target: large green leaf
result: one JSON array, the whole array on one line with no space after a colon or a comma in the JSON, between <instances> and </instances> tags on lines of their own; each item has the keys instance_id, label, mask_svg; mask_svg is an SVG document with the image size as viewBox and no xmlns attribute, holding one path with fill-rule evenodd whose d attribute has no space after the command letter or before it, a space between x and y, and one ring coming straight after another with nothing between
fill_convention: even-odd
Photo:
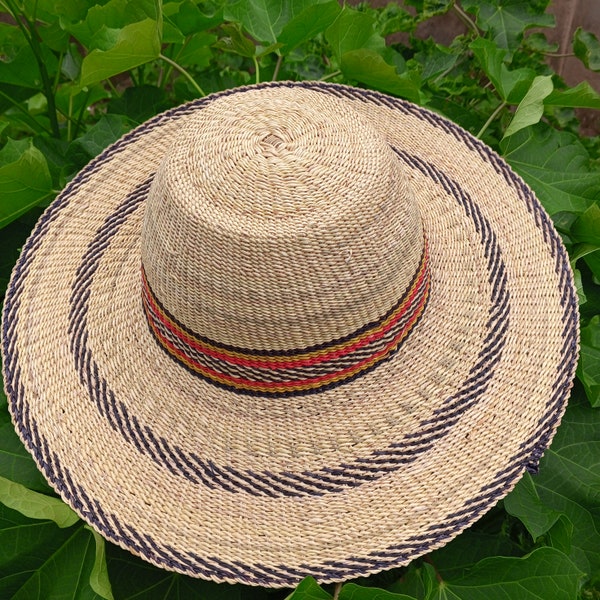
<instances>
[{"instance_id":1,"label":"large green leaf","mask_svg":"<svg viewBox=\"0 0 600 600\"><path fill-rule=\"evenodd\" d=\"M285 600L331 600L332 596L320 587L312 577L308 577L303 580L291 594Z\"/></svg>"},{"instance_id":2,"label":"large green leaf","mask_svg":"<svg viewBox=\"0 0 600 600\"><path fill-rule=\"evenodd\" d=\"M582 214L581 214L572 225L570 229L571 237L578 242L586 243L600 248L600 204L594 203Z\"/></svg>"},{"instance_id":3,"label":"large green leaf","mask_svg":"<svg viewBox=\"0 0 600 600\"><path fill-rule=\"evenodd\" d=\"M524 600L575 600L583 574L565 554L553 548L543 547L522 558L496 557L485 559L476 565L460 579L441 583L430 600L506 600L506 598Z\"/></svg>"},{"instance_id":4,"label":"large green leaf","mask_svg":"<svg viewBox=\"0 0 600 600\"><path fill-rule=\"evenodd\" d=\"M277 40L283 45L281 50L282 54L287 54L301 44L311 39L324 31L331 25L342 10L337 0L332 0L327 2L306 7L303 11L298 14L284 26Z\"/></svg>"},{"instance_id":5,"label":"large green leaf","mask_svg":"<svg viewBox=\"0 0 600 600\"><path fill-rule=\"evenodd\" d=\"M583 574L567 555L554 548L542 547L521 558L513 557L490 557L479 562L459 577L448 579L435 570L435 565L425 564L422 568L414 570L393 588L397 591L410 590L424 600L575 600Z\"/></svg>"},{"instance_id":6,"label":"large green leaf","mask_svg":"<svg viewBox=\"0 0 600 600\"><path fill-rule=\"evenodd\" d=\"M518 105L514 115L505 132L504 137L507 137L526 127L537 123L541 120L544 110L544 99L553 91L553 85L551 76L537 76L533 80L529 89Z\"/></svg>"},{"instance_id":7,"label":"large green leaf","mask_svg":"<svg viewBox=\"0 0 600 600\"><path fill-rule=\"evenodd\" d=\"M116 600L282 600L290 592L281 591L273 595L271 590L258 587L224 583L219 584L178 574L157 568L139 558L112 544L107 544L106 549L109 577Z\"/></svg>"},{"instance_id":8,"label":"large green leaf","mask_svg":"<svg viewBox=\"0 0 600 600\"><path fill-rule=\"evenodd\" d=\"M24 486L0 476L0 502L9 508L17 511L27 517L34 519L50 520L57 524L60 528L70 527L76 523L79 519L72 509L60 499L42 494L29 489Z\"/></svg>"},{"instance_id":9,"label":"large green leaf","mask_svg":"<svg viewBox=\"0 0 600 600\"><path fill-rule=\"evenodd\" d=\"M348 78L357 80L376 89L398 95L418 103L422 100L419 83L420 83L418 74L413 72L406 72L399 75L394 66L388 64L380 54L373 50L367 49L360 49L343 53L341 60L341 69Z\"/></svg>"},{"instance_id":10,"label":"large green leaf","mask_svg":"<svg viewBox=\"0 0 600 600\"><path fill-rule=\"evenodd\" d=\"M200 69L206 68L210 63L212 56L211 46L216 42L217 38L214 34L210 34L206 32L198 32L188 37L185 44L181 50L177 55L177 62L186 65L193 65Z\"/></svg>"},{"instance_id":11,"label":"large green leaf","mask_svg":"<svg viewBox=\"0 0 600 600\"><path fill-rule=\"evenodd\" d=\"M375 19L369 14L352 9L348 7L344 7L330 27L326 30L325 35L332 49L335 56L339 59L347 52L358 50L373 50L381 54L385 51L386 45L385 40L375 29Z\"/></svg>"},{"instance_id":12,"label":"large green leaf","mask_svg":"<svg viewBox=\"0 0 600 600\"><path fill-rule=\"evenodd\" d=\"M555 24L553 15L543 13L535 8L530 0L462 0L463 7L468 11L476 15L478 26L490 36L493 41L500 47L511 51L516 49L526 30L533 27L551 27Z\"/></svg>"},{"instance_id":13,"label":"large green leaf","mask_svg":"<svg viewBox=\"0 0 600 600\"><path fill-rule=\"evenodd\" d=\"M102 29L103 35L112 42L106 45L104 49L94 49L82 60L80 86L88 86L143 64L158 57L161 49L161 38L160 27L156 20L148 19L127 25L121 29Z\"/></svg>"},{"instance_id":14,"label":"large green leaf","mask_svg":"<svg viewBox=\"0 0 600 600\"><path fill-rule=\"evenodd\" d=\"M573 43L573 50L576 55L585 65L588 69L595 71L600 71L600 42L596 36L593 33L586 31L580 27L574 32Z\"/></svg>"},{"instance_id":15,"label":"large green leaf","mask_svg":"<svg viewBox=\"0 0 600 600\"><path fill-rule=\"evenodd\" d=\"M600 491L600 440L598 436L600 429L600 411L591 408L585 399L576 394L572 399L551 446L546 452L540 464L539 474L533 479L538 496L544 505L566 515L573 525L571 557L588 576L600 574L600 512L598 502Z\"/></svg>"},{"instance_id":16,"label":"large green leaf","mask_svg":"<svg viewBox=\"0 0 600 600\"><path fill-rule=\"evenodd\" d=\"M277 43L279 35L287 24L311 6L329 2L329 0L231 0L224 12L224 19L241 23L248 33L259 42Z\"/></svg>"},{"instance_id":17,"label":"large green leaf","mask_svg":"<svg viewBox=\"0 0 600 600\"><path fill-rule=\"evenodd\" d=\"M99 535L96 531L86 524L85 529L89 530L94 538L95 546L95 561L90 576L90 585L94 591L103 598L107 600L114 600L111 584L109 580L106 558L106 543L103 537Z\"/></svg>"},{"instance_id":18,"label":"large green leaf","mask_svg":"<svg viewBox=\"0 0 600 600\"><path fill-rule=\"evenodd\" d=\"M509 70L505 63L507 52L492 41L482 38L478 38L469 45L483 70L503 100L514 105L521 102L530 88L535 76L535 70L528 68Z\"/></svg>"},{"instance_id":19,"label":"large green leaf","mask_svg":"<svg viewBox=\"0 0 600 600\"><path fill-rule=\"evenodd\" d=\"M0 82L39 90L41 86L41 77L36 57L19 29L15 26L0 22ZM54 54L46 45L42 45L40 50L42 59L47 70L50 75L56 73L58 62Z\"/></svg>"},{"instance_id":20,"label":"large green leaf","mask_svg":"<svg viewBox=\"0 0 600 600\"><path fill-rule=\"evenodd\" d=\"M351 583L343 585L339 595L339 600L416 600L414 596L409 596L405 594L398 594L384 590L375 588L364 587Z\"/></svg>"},{"instance_id":21,"label":"large green leaf","mask_svg":"<svg viewBox=\"0 0 600 600\"><path fill-rule=\"evenodd\" d=\"M578 367L578 376L583 385L590 404L594 407L600 407L600 316L596 315L586 326L581 328L581 337L580 360Z\"/></svg>"},{"instance_id":22,"label":"large green leaf","mask_svg":"<svg viewBox=\"0 0 600 600\"><path fill-rule=\"evenodd\" d=\"M52 182L46 160L41 152L33 146L31 138L18 141L10 140L0 152L0 190L2 190L2 201L0 205L0 229L27 211L52 195Z\"/></svg>"},{"instance_id":23,"label":"large green leaf","mask_svg":"<svg viewBox=\"0 0 600 600\"><path fill-rule=\"evenodd\" d=\"M165 19L171 21L180 31L185 36L212 28L223 22L223 7L210 2L203 2L198 4L190 0L185 0L182 2L165 4L163 8Z\"/></svg>"},{"instance_id":24,"label":"large green leaf","mask_svg":"<svg viewBox=\"0 0 600 600\"><path fill-rule=\"evenodd\" d=\"M95 600L102 598L91 587L90 578L95 562L95 546L93 536L82 523L62 530L50 521L32 520L0 504L0 588L3 598L14 600Z\"/></svg>"},{"instance_id":25,"label":"large green leaf","mask_svg":"<svg viewBox=\"0 0 600 600\"><path fill-rule=\"evenodd\" d=\"M600 95L586 80L574 87L563 90L554 90L544 101L544 105L549 106L554 106L574 108L585 108L600 109Z\"/></svg>"},{"instance_id":26,"label":"large green leaf","mask_svg":"<svg viewBox=\"0 0 600 600\"><path fill-rule=\"evenodd\" d=\"M0 476L21 484L33 490L49 493L51 490L38 469L33 459L22 443L15 431L11 422L6 422L0 426Z\"/></svg>"},{"instance_id":27,"label":"large green leaf","mask_svg":"<svg viewBox=\"0 0 600 600\"><path fill-rule=\"evenodd\" d=\"M158 29L162 18L160 3L156 0L137 0L133 3L129 0L111 0L102 4L95 4L88 10L84 20L66 25L66 29L89 50L98 49L106 50L114 43L119 31L130 25L148 20L156 22ZM131 42L134 47L136 42L142 45L145 41L132 38Z\"/></svg>"},{"instance_id":28,"label":"large green leaf","mask_svg":"<svg viewBox=\"0 0 600 600\"><path fill-rule=\"evenodd\" d=\"M561 513L546 505L541 501L531 477L527 472L525 474L511 493L504 499L504 507L508 513L520 519L527 529L534 541L547 532L553 527L560 517Z\"/></svg>"},{"instance_id":29,"label":"large green leaf","mask_svg":"<svg viewBox=\"0 0 600 600\"><path fill-rule=\"evenodd\" d=\"M587 151L574 135L566 132L559 132L541 123L522 130L501 142L500 147L505 158L533 189L548 212L554 214L562 211L583 212L600 196L600 171L592 169Z\"/></svg>"},{"instance_id":30,"label":"large green leaf","mask_svg":"<svg viewBox=\"0 0 600 600\"><path fill-rule=\"evenodd\" d=\"M73 142L70 152L72 153L76 149L85 151L88 160L98 155L109 145L117 140L132 127L128 119L121 115L108 114L103 116L83 135Z\"/></svg>"}]
</instances>

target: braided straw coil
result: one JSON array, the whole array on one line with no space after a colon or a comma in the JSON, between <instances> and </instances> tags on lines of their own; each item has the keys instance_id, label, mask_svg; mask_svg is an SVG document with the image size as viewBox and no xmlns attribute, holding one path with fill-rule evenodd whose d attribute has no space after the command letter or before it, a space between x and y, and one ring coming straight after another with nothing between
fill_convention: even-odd
<instances>
[{"instance_id":1,"label":"braided straw coil","mask_svg":"<svg viewBox=\"0 0 600 600\"><path fill-rule=\"evenodd\" d=\"M7 394L16 429L48 480L77 513L108 539L159 566L198 577L274 587L292 586L309 574L323 582L343 580L403 564L450 541L509 492L526 469L534 471L562 416L576 366L578 342L576 298L566 253L546 213L519 177L492 151L453 123L404 101L373 92L323 83L278 83L237 89L204 98L156 117L119 140L79 174L42 216L15 267L3 312L3 361Z\"/></svg>"}]
</instances>

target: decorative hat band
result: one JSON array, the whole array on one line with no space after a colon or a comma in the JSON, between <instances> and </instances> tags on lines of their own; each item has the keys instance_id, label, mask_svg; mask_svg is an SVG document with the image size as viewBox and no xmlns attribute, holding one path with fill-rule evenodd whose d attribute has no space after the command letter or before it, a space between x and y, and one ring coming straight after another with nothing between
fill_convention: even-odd
<instances>
[{"instance_id":1,"label":"decorative hat band","mask_svg":"<svg viewBox=\"0 0 600 600\"><path fill-rule=\"evenodd\" d=\"M362 327L347 336L307 348L288 350L253 350L222 344L199 335L177 321L162 305L152 290L142 265L142 299L149 326L160 346L181 364L210 383L237 392L257 395L286 396L317 392L349 381L371 370L396 352L420 318L427 302L430 283L428 247L426 239L419 264L411 283L401 299L381 318Z\"/></svg>"}]
</instances>

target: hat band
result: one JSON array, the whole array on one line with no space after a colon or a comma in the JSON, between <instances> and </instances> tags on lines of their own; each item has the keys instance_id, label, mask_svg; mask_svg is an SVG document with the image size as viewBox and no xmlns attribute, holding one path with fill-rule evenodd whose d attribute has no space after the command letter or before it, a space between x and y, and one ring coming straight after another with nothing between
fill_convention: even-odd
<instances>
[{"instance_id":1,"label":"hat band","mask_svg":"<svg viewBox=\"0 0 600 600\"><path fill-rule=\"evenodd\" d=\"M151 288L142 265L142 295L144 308L150 329L160 346L182 365L209 382L233 391L258 395L283 396L315 392L339 385L365 373L392 356L399 348L421 316L428 298L430 284L428 247L425 239L419 265L411 283L401 299L381 318L364 326L347 336L316 346L299 349L278 351L245 349L224 345L197 334L177 321L162 305Z\"/></svg>"}]
</instances>

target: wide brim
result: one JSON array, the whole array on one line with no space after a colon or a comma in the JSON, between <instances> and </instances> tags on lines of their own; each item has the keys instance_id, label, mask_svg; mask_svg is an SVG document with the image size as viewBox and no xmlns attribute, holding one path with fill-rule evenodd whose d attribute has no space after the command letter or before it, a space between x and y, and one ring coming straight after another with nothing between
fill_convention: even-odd
<instances>
[{"instance_id":1,"label":"wide brim","mask_svg":"<svg viewBox=\"0 0 600 600\"><path fill-rule=\"evenodd\" d=\"M534 471L563 414L577 360L578 336L577 302L567 255L546 213L524 182L489 148L447 119L404 101L373 92L321 83L275 83L335 96L343 110L360 112L384 135L410 180L419 205L430 252L431 293L423 316L395 356L363 376L333 389L297 397L260 397L219 389L182 367L157 344L145 320L140 293L140 235L147 191L161 160L187 120L223 95L254 93L263 86L242 88L210 96L159 115L112 145L77 176L40 219L13 272L3 311L3 355L6 390L15 427L47 479L65 501L103 536L160 567L207 579L276 587L293 586L308 574L323 582L342 580L405 564L457 536L511 490L526 468Z\"/></svg>"}]
</instances>

